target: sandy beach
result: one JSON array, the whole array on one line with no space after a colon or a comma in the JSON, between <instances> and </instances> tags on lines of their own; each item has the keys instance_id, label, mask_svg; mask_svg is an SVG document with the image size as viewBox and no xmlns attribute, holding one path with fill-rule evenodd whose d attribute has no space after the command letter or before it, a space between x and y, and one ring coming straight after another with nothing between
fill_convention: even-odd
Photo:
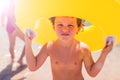
<instances>
[{"instance_id":1,"label":"sandy beach","mask_svg":"<svg viewBox=\"0 0 120 80\"><path fill-rule=\"evenodd\" d=\"M52 76L51 71L50 60L48 56L48 58L41 68L38 68L40 69L34 72L30 72L27 67L24 67L24 69L20 71L16 72L16 74L12 75L13 73L10 63L10 57L8 48L9 44L7 34L5 30L5 29L0 26L0 46L1 44L0 51L0 80L52 80ZM92 78L87 74L83 64L83 72L82 70L85 80L120 80L120 61L119 63L120 59L120 43L116 45L113 48L113 49L108 56L105 62L104 66L102 70L97 77L93 78ZM15 51L16 60L15 58L16 62L19 57L19 55L20 55L24 44L25 43L21 41L21 40L17 38L16 42ZM38 44L34 43L33 44L33 49L36 54L37 52L38 51L40 46ZM96 51L98 52L93 52L92 57L93 55L94 60L95 60L99 57L100 53L100 51ZM24 64L26 64L25 57L24 59Z\"/></svg>"}]
</instances>

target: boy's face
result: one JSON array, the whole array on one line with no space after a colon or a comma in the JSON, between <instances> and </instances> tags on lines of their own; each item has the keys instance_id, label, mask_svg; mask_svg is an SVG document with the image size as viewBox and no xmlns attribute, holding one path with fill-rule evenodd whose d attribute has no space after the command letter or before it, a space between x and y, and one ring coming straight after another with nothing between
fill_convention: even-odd
<instances>
[{"instance_id":1,"label":"boy's face","mask_svg":"<svg viewBox=\"0 0 120 80\"><path fill-rule=\"evenodd\" d=\"M72 17L62 16L60 17L56 17L55 19L54 26L53 27L57 35L60 40L68 40L66 41L71 40L72 40L77 32L80 30L80 27L77 26L77 19Z\"/></svg>"}]
</instances>

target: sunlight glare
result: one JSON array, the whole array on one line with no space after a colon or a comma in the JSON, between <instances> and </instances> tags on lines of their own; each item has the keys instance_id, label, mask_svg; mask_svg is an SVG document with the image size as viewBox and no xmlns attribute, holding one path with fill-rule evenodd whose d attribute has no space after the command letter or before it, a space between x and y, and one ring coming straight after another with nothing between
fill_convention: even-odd
<instances>
[{"instance_id":1,"label":"sunlight glare","mask_svg":"<svg viewBox=\"0 0 120 80\"><path fill-rule=\"evenodd\" d=\"M4 12L2 11L6 9L7 9L10 1L8 0L0 0L0 13Z\"/></svg>"}]
</instances>

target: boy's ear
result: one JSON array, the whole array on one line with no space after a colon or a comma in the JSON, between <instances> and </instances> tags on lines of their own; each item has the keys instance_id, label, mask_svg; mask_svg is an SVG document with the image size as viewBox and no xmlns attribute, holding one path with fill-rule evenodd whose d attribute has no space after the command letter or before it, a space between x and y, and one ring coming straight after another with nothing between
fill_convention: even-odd
<instances>
[{"instance_id":1,"label":"boy's ear","mask_svg":"<svg viewBox=\"0 0 120 80\"><path fill-rule=\"evenodd\" d=\"M81 29L81 27L78 27L78 31L77 31L78 33Z\"/></svg>"},{"instance_id":2,"label":"boy's ear","mask_svg":"<svg viewBox=\"0 0 120 80\"><path fill-rule=\"evenodd\" d=\"M84 29L82 25L78 27L77 34L81 31L84 31Z\"/></svg>"},{"instance_id":3,"label":"boy's ear","mask_svg":"<svg viewBox=\"0 0 120 80\"><path fill-rule=\"evenodd\" d=\"M53 30L55 30L55 26L53 24Z\"/></svg>"},{"instance_id":4,"label":"boy's ear","mask_svg":"<svg viewBox=\"0 0 120 80\"><path fill-rule=\"evenodd\" d=\"M79 30L80 32L83 27L82 23L78 28L78 32Z\"/></svg>"},{"instance_id":5,"label":"boy's ear","mask_svg":"<svg viewBox=\"0 0 120 80\"><path fill-rule=\"evenodd\" d=\"M85 20L82 20L81 24L78 28L78 30L83 32L84 30Z\"/></svg>"},{"instance_id":6,"label":"boy's ear","mask_svg":"<svg viewBox=\"0 0 120 80\"><path fill-rule=\"evenodd\" d=\"M76 33L77 35L81 29L79 26L78 29Z\"/></svg>"}]
</instances>

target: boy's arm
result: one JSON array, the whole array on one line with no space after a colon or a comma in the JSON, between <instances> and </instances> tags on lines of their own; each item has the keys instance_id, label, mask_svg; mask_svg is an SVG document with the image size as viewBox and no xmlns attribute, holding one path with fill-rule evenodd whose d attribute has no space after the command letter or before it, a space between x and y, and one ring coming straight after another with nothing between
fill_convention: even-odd
<instances>
[{"instance_id":1,"label":"boy's arm","mask_svg":"<svg viewBox=\"0 0 120 80\"><path fill-rule=\"evenodd\" d=\"M37 56L34 56L31 45L32 44L32 40L26 36L25 37L25 49L26 59L28 67L31 71L34 71L38 69L44 62L48 56L46 50L46 45L44 45Z\"/></svg>"},{"instance_id":2,"label":"boy's arm","mask_svg":"<svg viewBox=\"0 0 120 80\"><path fill-rule=\"evenodd\" d=\"M86 48L85 52L86 52L84 57L84 61L85 67L87 71L90 76L95 77L101 70L104 64L106 58L108 54L112 49L113 45L113 43L109 45L107 45L105 46L102 51L100 56L96 62L94 62L92 57L91 54L90 50L87 48Z\"/></svg>"}]
</instances>

